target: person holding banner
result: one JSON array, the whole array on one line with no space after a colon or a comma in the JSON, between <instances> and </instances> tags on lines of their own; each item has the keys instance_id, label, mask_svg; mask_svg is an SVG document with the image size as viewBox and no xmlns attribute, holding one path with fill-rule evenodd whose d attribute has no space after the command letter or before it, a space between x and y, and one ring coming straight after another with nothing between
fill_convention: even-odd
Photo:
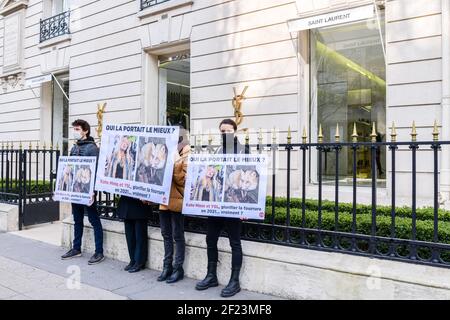
<instances>
[{"instance_id":1,"label":"person holding banner","mask_svg":"<svg viewBox=\"0 0 450 320\"><path fill-rule=\"evenodd\" d=\"M100 263L105 259L103 253L103 230L100 218L98 213L94 193L92 196L92 202L91 206L72 203L72 212L74 220L74 237L72 249L61 257L64 260L81 256L81 248L84 225L84 218L85 212L87 212L89 221L94 229L95 245L95 252L88 262L91 265ZM70 152L70 156L87 157L98 157L99 151L94 139L90 135L90 126L88 122L79 119L74 121L72 124L73 128L73 136L76 141Z\"/></svg>"},{"instance_id":2,"label":"person holding banner","mask_svg":"<svg viewBox=\"0 0 450 320\"><path fill-rule=\"evenodd\" d=\"M239 277L243 258L241 242L241 238L242 220L235 218L213 217L208 217L206 242L207 246L208 267L206 277L195 285L197 290L205 290L211 287L218 287L217 273L218 253L217 243L222 229L226 229L232 251L232 270L230 280L227 286L221 292L221 297L231 297L241 291ZM222 146L215 152L218 154L242 154L246 153L246 149L239 141L235 134L237 130L237 125L232 119L225 119L220 123L219 127L222 137Z\"/></svg>"},{"instance_id":3,"label":"person holding banner","mask_svg":"<svg viewBox=\"0 0 450 320\"><path fill-rule=\"evenodd\" d=\"M123 269L131 273L135 273L144 269L148 258L148 219L152 211L150 206L144 203L144 201L124 196L121 196L118 205L116 212L118 217L124 221L127 246L130 258L130 263Z\"/></svg>"},{"instance_id":4,"label":"person holding banner","mask_svg":"<svg viewBox=\"0 0 450 320\"><path fill-rule=\"evenodd\" d=\"M180 128L180 133L178 147L178 152L175 153L175 159L171 187L169 205L160 205L160 221L161 233L164 240L164 252L163 271L157 280L169 283L174 283L184 278L184 272L183 267L185 255L184 218L181 212L182 211L184 191L186 178L188 157L190 153L190 146L185 129ZM172 267L173 260L174 248L173 242L175 241L176 246L175 263Z\"/></svg>"}]
</instances>

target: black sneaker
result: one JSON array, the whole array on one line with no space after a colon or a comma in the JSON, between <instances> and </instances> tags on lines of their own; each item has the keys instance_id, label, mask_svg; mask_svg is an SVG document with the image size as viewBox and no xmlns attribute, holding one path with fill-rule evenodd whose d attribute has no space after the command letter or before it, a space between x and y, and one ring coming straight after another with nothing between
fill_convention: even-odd
<instances>
[{"instance_id":1,"label":"black sneaker","mask_svg":"<svg viewBox=\"0 0 450 320\"><path fill-rule=\"evenodd\" d=\"M66 260L77 257L81 257L81 251L73 249L72 249L67 252L67 253L62 256L61 257L62 260Z\"/></svg>"},{"instance_id":2,"label":"black sneaker","mask_svg":"<svg viewBox=\"0 0 450 320\"><path fill-rule=\"evenodd\" d=\"M95 253L90 259L88 262L89 265L92 265L97 264L101 262L106 259L105 258L104 255L100 253Z\"/></svg>"}]
</instances>

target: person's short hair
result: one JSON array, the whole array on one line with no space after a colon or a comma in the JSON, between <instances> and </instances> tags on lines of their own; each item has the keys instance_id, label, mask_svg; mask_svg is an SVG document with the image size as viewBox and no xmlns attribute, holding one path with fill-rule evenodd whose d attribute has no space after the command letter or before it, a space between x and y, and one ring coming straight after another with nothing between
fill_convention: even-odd
<instances>
[{"instance_id":1,"label":"person's short hair","mask_svg":"<svg viewBox=\"0 0 450 320\"><path fill-rule=\"evenodd\" d=\"M237 131L237 125L235 121L231 119L224 119L224 121L223 119L219 125L219 129L222 125L229 125L233 126L234 130Z\"/></svg>"},{"instance_id":2,"label":"person's short hair","mask_svg":"<svg viewBox=\"0 0 450 320\"><path fill-rule=\"evenodd\" d=\"M87 137L90 137L90 125L87 121L80 119L76 119L72 124L73 127L77 126L81 127L83 131L87 131Z\"/></svg>"}]
</instances>

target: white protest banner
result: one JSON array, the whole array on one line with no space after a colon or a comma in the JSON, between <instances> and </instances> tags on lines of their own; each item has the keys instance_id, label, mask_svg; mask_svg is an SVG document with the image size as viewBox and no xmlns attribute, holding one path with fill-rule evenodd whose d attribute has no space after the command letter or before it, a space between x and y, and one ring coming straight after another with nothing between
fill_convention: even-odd
<instances>
[{"instance_id":1,"label":"white protest banner","mask_svg":"<svg viewBox=\"0 0 450 320\"><path fill-rule=\"evenodd\" d=\"M88 205L91 203L94 192L94 186L96 163L96 157L69 157L61 156L59 159L56 184L54 194L54 200L57 201Z\"/></svg>"},{"instance_id":2,"label":"white protest banner","mask_svg":"<svg viewBox=\"0 0 450 320\"><path fill-rule=\"evenodd\" d=\"M267 157L263 155L226 154L222 155L199 155L190 155L186 180L183 205L183 214L188 215L253 219L264 220L265 214L267 179Z\"/></svg>"},{"instance_id":3,"label":"white protest banner","mask_svg":"<svg viewBox=\"0 0 450 320\"><path fill-rule=\"evenodd\" d=\"M95 190L102 191L167 205L169 200L175 153L177 149L179 133L179 127L134 125L125 125L105 124L103 127Z\"/></svg>"}]
</instances>

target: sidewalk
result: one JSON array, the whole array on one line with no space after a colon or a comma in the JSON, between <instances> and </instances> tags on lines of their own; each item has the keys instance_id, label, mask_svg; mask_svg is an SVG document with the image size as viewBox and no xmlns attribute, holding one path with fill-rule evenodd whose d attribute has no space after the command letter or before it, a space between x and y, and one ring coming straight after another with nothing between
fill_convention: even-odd
<instances>
[{"instance_id":1,"label":"sidewalk","mask_svg":"<svg viewBox=\"0 0 450 320\"><path fill-rule=\"evenodd\" d=\"M65 261L59 258L66 251L58 246L10 234L0 233L0 299L64 299L118 299L159 300L213 300L220 299L220 291L222 287L214 288L201 292L195 290L195 280L186 278L178 283L171 285L155 281L160 272L147 269L134 275L123 271L124 263L108 259L98 265L89 266L87 262L90 255L86 253L83 257ZM233 299L252 300L258 300L279 299L279 298L246 291L242 291ZM77 289L76 279L79 279L81 284Z\"/></svg>"}]
</instances>

